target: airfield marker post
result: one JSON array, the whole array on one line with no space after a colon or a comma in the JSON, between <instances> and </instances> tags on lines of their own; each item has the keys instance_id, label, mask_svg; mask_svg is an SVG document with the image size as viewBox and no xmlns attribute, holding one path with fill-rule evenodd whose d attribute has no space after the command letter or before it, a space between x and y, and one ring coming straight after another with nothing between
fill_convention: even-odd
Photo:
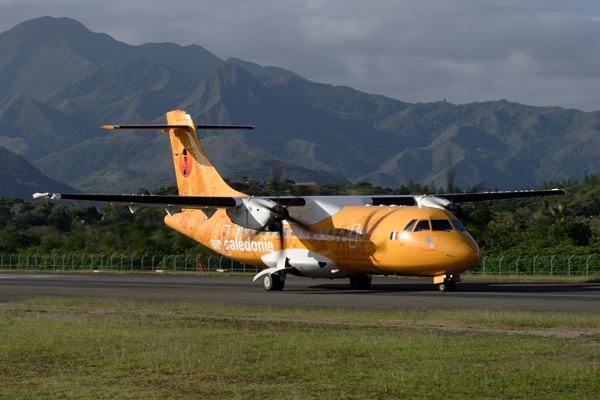
<instances>
[{"instance_id":1,"label":"airfield marker post","mask_svg":"<svg viewBox=\"0 0 600 400\"><path fill-rule=\"evenodd\" d=\"M586 260L586 276L589 276L589 260L592 256L591 254Z\"/></svg>"},{"instance_id":2,"label":"airfield marker post","mask_svg":"<svg viewBox=\"0 0 600 400\"><path fill-rule=\"evenodd\" d=\"M504 257L505 256L502 256L499 262L499 276L503 275L502 274L502 261Z\"/></svg>"},{"instance_id":3,"label":"airfield marker post","mask_svg":"<svg viewBox=\"0 0 600 400\"><path fill-rule=\"evenodd\" d=\"M520 260L521 256L519 256L516 261L516 273L518 276L519 272L518 268L519 262L519 258Z\"/></svg>"},{"instance_id":4,"label":"airfield marker post","mask_svg":"<svg viewBox=\"0 0 600 400\"><path fill-rule=\"evenodd\" d=\"M142 256L141 263L141 268L143 272L144 270L144 259L147 254L145 254Z\"/></svg>"},{"instance_id":5,"label":"airfield marker post","mask_svg":"<svg viewBox=\"0 0 600 400\"><path fill-rule=\"evenodd\" d=\"M157 254L153 255L152 260L152 269L154 272L155 268L154 260L157 255L155 255Z\"/></svg>"},{"instance_id":6,"label":"airfield marker post","mask_svg":"<svg viewBox=\"0 0 600 400\"><path fill-rule=\"evenodd\" d=\"M186 255L185 262L184 270L187 271L187 269L188 261L187 261L190 256L188 255L187 257Z\"/></svg>"},{"instance_id":7,"label":"airfield marker post","mask_svg":"<svg viewBox=\"0 0 600 400\"><path fill-rule=\"evenodd\" d=\"M533 273L534 277L536 273L535 265L536 267L536 260L539 256L540 255L536 255L536 256L533 260Z\"/></svg>"},{"instance_id":8,"label":"airfield marker post","mask_svg":"<svg viewBox=\"0 0 600 400\"><path fill-rule=\"evenodd\" d=\"M174 260L173 269L175 273L176 270L176 262L178 255L175 255Z\"/></svg>"},{"instance_id":9,"label":"airfield marker post","mask_svg":"<svg viewBox=\"0 0 600 400\"><path fill-rule=\"evenodd\" d=\"M57 254L55 254L53 260L53 270L56 270L56 258Z\"/></svg>"}]
</instances>

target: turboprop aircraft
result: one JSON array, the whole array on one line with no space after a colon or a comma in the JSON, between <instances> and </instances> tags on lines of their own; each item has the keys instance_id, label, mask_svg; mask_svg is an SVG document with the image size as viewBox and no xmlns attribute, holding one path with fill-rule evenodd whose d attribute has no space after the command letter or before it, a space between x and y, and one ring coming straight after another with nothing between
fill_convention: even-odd
<instances>
[{"instance_id":1,"label":"turboprop aircraft","mask_svg":"<svg viewBox=\"0 0 600 400\"><path fill-rule=\"evenodd\" d=\"M167 214L164 219L167 225L221 254L237 261L263 268L253 279L263 278L264 290L283 290L287 274L313 278L337 279L349 278L352 289L366 289L370 287L372 274L431 277L441 292L454 291L460 279L460 273L474 266L480 257L478 245L456 217L463 213L457 203L564 194L564 189L529 191L419 195L359 196L253 197L234 190L222 179L202 149L197 129L254 129L250 126L198 125L183 110L167 112L167 125L107 125L105 129L149 129L169 132L179 196L66 194L62 193L35 193L35 199L70 200L76 203L99 202L127 205L132 213L144 206L165 208Z\"/></svg>"}]
</instances>

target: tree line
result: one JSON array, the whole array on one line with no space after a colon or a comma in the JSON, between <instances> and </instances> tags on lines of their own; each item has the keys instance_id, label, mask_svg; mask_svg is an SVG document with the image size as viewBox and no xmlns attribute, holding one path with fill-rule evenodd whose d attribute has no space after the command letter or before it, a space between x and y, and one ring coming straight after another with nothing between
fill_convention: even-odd
<instances>
[{"instance_id":1,"label":"tree line","mask_svg":"<svg viewBox=\"0 0 600 400\"><path fill-rule=\"evenodd\" d=\"M191 239L167 227L163 222L165 211L159 208L142 208L133 215L126 206L109 205L99 208L87 205L65 205L47 201L26 202L21 199L0 198L0 253L119 253L178 254L200 254L208 256L215 253ZM560 187L567 190L568 194L564 196L529 198L461 205L464 212L460 219L479 244L483 255L543 255L600 254L600 181L600 174L585 174L580 183L570 180L544 183L535 189ZM411 182L396 189L377 187L365 182L353 184L331 183L320 185L296 185L292 180L255 182L243 176L236 182L228 182L233 188L249 195L266 196L350 195L383 195L406 194L461 193L463 189L456 187L436 188L433 184L425 185ZM176 186L156 189L151 193L145 189L140 189L137 194L178 195ZM476 187L465 191L478 191Z\"/></svg>"}]
</instances>

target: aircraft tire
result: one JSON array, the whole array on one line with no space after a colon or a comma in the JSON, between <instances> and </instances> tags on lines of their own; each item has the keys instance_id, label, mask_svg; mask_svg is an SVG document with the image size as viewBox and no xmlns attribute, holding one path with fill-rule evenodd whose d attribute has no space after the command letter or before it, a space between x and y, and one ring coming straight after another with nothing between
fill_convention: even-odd
<instances>
[{"instance_id":1,"label":"aircraft tire","mask_svg":"<svg viewBox=\"0 0 600 400\"><path fill-rule=\"evenodd\" d=\"M279 282L278 276L275 274L266 274L263 279L263 286L266 291L274 291L276 287L276 281Z\"/></svg>"},{"instance_id":2,"label":"aircraft tire","mask_svg":"<svg viewBox=\"0 0 600 400\"><path fill-rule=\"evenodd\" d=\"M449 288L449 284L446 282L442 283L441 282L438 286L439 291L442 292L448 292Z\"/></svg>"},{"instance_id":3,"label":"aircraft tire","mask_svg":"<svg viewBox=\"0 0 600 400\"><path fill-rule=\"evenodd\" d=\"M348 279L350 279L350 284L353 290L364 290L369 289L370 285L371 287L372 277L369 275L365 274L361 274L359 275L352 276Z\"/></svg>"},{"instance_id":4,"label":"aircraft tire","mask_svg":"<svg viewBox=\"0 0 600 400\"><path fill-rule=\"evenodd\" d=\"M285 280L280 278L282 277L278 274L277 273L273 274L268 274L264 276L263 281L263 286L266 291L282 291L285 285Z\"/></svg>"}]
</instances>

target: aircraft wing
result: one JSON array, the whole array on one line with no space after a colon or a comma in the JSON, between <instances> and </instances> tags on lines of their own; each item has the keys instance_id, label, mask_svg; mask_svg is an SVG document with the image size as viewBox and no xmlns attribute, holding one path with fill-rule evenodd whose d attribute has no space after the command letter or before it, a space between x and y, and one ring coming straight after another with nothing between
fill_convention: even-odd
<instances>
[{"instance_id":1,"label":"aircraft wing","mask_svg":"<svg viewBox=\"0 0 600 400\"><path fill-rule=\"evenodd\" d=\"M564 189L552 189L550 190L509 191L495 192L463 193L441 194L436 194L420 196L416 195L402 195L380 196L372 196L373 201L373 205L417 205L421 197L433 197L446 199L452 203L458 203L479 202L493 200L523 198L543 196L563 195L567 193Z\"/></svg>"},{"instance_id":2,"label":"aircraft wing","mask_svg":"<svg viewBox=\"0 0 600 400\"><path fill-rule=\"evenodd\" d=\"M226 208L239 206L241 203L241 198L232 197L192 196L152 195L105 195L83 194L45 193L34 193L34 199L67 200L80 204L90 202L106 203L124 205L136 208L143 206L167 208L172 207L180 207L190 209L198 208L197 209L209 207L214 208Z\"/></svg>"}]
</instances>

